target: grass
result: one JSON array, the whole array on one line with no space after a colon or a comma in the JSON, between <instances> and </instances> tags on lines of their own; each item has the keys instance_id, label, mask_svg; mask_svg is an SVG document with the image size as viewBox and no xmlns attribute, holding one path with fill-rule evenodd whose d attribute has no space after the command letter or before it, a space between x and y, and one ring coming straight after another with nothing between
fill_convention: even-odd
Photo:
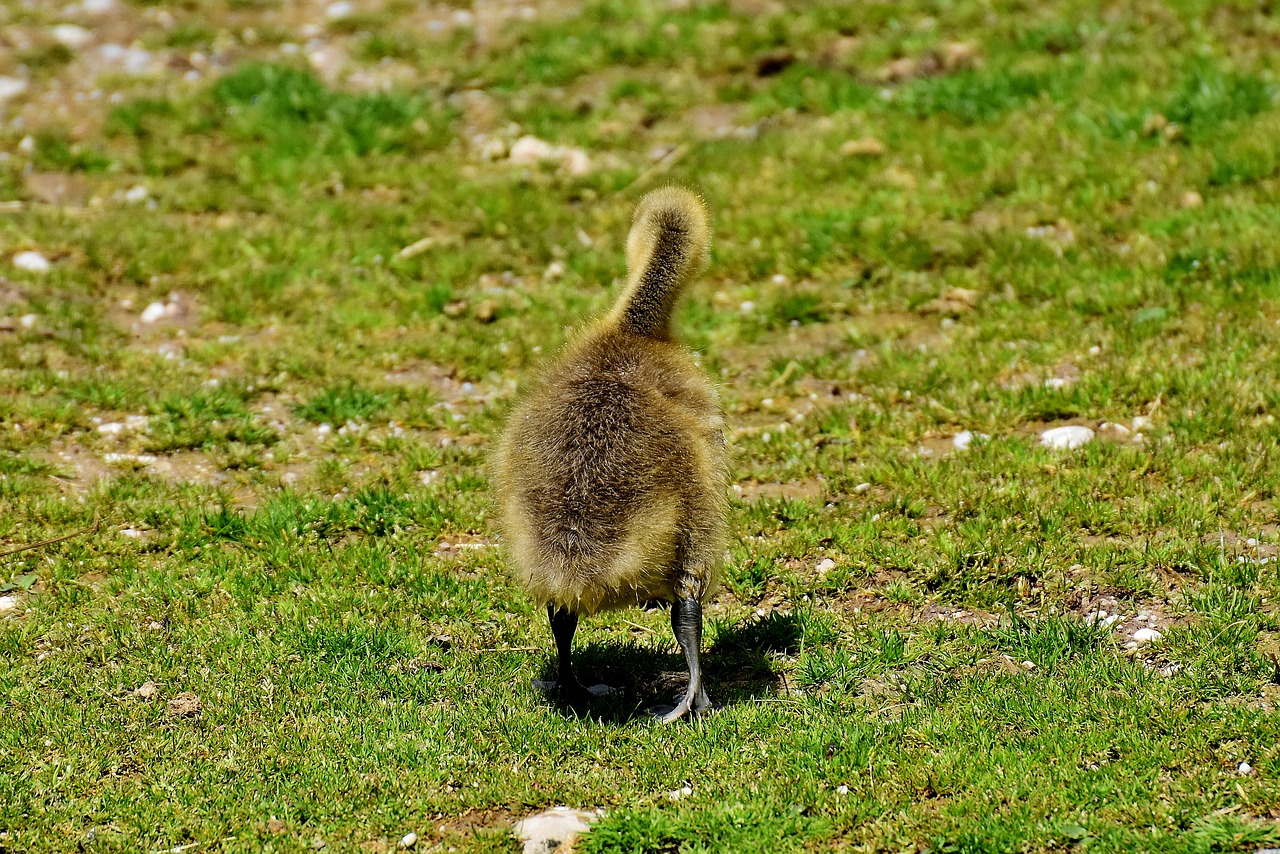
<instances>
[{"instance_id":1,"label":"grass","mask_svg":"<svg viewBox=\"0 0 1280 854\"><path fill-rule=\"evenodd\" d=\"M82 60L43 47L0 135L0 265L0 551L90 528L73 538L0 557L0 592L15 604L0 617L0 851L389 851L412 829L420 850L513 851L512 820L556 803L604 811L581 851L1248 852L1280 846L1279 351L1280 289L1275 140L1280 119L1273 16L1254 4L931 3L659 6L616 0L491 23L452 14L435 27L414 4L392 3L302 32L285 3L126 4L122 24L174 71L88 80ZM486 451L521 382L582 319L607 307L624 270L622 244L635 200L664 180L698 186L716 217L712 267L681 309L679 327L723 388L734 468L733 537L722 589L707 605L708 689L723 709L691 724L662 728L643 713L683 684L666 612L638 610L586 620L578 638L584 676L622 689L579 713L547 704L528 684L552 668L546 619L509 582L487 490ZM524 132L589 154L587 174L507 163L502 151ZM1037 434L1060 424L1089 425L1096 439L1071 452L1041 447ZM336 80L307 67L307 38L352 57ZM7 24L36 30L62 21L37 5L6 2ZM41 275L8 264L26 249L53 262ZM50 204L38 188L52 174L76 197ZM871 137L884 152L845 155L842 144ZM177 308L152 324L139 318L155 302ZM1158 642L1131 646L1137 628L1158 628ZM956 450L962 429L990 437Z\"/></svg>"}]
</instances>

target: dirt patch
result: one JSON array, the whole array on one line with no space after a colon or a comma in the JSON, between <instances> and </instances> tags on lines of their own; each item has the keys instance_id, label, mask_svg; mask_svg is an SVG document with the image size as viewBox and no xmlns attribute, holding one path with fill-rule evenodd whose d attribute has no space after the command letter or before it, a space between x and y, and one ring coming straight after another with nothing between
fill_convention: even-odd
<instances>
[{"instance_id":1,"label":"dirt patch","mask_svg":"<svg viewBox=\"0 0 1280 854\"><path fill-rule=\"evenodd\" d=\"M1111 629L1116 640L1131 649L1138 647L1143 641L1135 639L1135 635L1145 629L1163 634L1170 629L1190 625L1192 621L1188 615L1180 613L1170 599L1124 600L1109 592L1101 591L1092 594L1084 593L1067 597L1065 603L1074 615L1083 621L1092 625L1102 625Z\"/></svg>"},{"instance_id":2,"label":"dirt patch","mask_svg":"<svg viewBox=\"0 0 1280 854\"><path fill-rule=\"evenodd\" d=\"M62 471L70 470L70 476L54 475L56 480L78 492L89 491L100 480L113 477L131 470L147 472L174 484L192 484L216 487L235 487L239 485L235 477L225 471L207 455L200 452L186 451L168 455L119 452L96 452L73 442L58 444L41 458ZM253 501L252 492L241 488L237 492L238 500Z\"/></svg>"},{"instance_id":3,"label":"dirt patch","mask_svg":"<svg viewBox=\"0 0 1280 854\"><path fill-rule=\"evenodd\" d=\"M776 482L763 483L752 480L744 481L734 485L734 491L745 501L752 502L764 499L773 499L802 500L818 503L822 502L826 495L826 484L819 478L808 478L802 480L792 481L784 483Z\"/></svg>"},{"instance_id":4,"label":"dirt patch","mask_svg":"<svg viewBox=\"0 0 1280 854\"><path fill-rule=\"evenodd\" d=\"M490 387L461 378L456 368L423 361L413 361L385 374L384 379L391 384L425 388L447 406L474 405L485 406L506 395L510 390Z\"/></svg>"},{"instance_id":5,"label":"dirt patch","mask_svg":"<svg viewBox=\"0 0 1280 854\"><path fill-rule=\"evenodd\" d=\"M496 828L509 828L521 817L504 810L469 809L456 817L437 814L433 822L433 833L440 836L467 835L481 829Z\"/></svg>"}]
</instances>

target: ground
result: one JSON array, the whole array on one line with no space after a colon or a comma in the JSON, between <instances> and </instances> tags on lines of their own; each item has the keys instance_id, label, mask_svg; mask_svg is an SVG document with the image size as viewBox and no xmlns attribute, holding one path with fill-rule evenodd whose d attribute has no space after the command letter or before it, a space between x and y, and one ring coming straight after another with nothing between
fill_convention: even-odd
<instances>
[{"instance_id":1,"label":"ground","mask_svg":"<svg viewBox=\"0 0 1280 854\"><path fill-rule=\"evenodd\" d=\"M604 811L580 851L1248 852L1280 845L1280 496L1280 207L1280 14L1265 2L631 2L283 2L279 0L3 1L0 24L0 552L65 537L0 559L0 851L390 851L412 830L417 850L516 851L512 822L554 804ZM698 721L662 727L643 712L682 689L682 664L661 609L588 619L579 635L584 676L622 691L579 712L551 705L529 686L552 667L546 618L509 583L487 489L486 454L523 378L618 290L629 214L644 191L670 181L699 188L715 217L712 266L679 311L679 330L722 386L733 464L732 542L720 591L707 603L708 691L722 709ZM1048 447L1041 434L1058 426L1088 427L1077 447Z\"/></svg>"}]
</instances>

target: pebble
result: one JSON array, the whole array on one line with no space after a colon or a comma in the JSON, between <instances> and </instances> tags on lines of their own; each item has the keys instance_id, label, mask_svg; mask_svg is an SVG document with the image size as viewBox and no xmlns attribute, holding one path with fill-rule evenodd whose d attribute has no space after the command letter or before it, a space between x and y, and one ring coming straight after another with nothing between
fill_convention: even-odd
<instances>
[{"instance_id":1,"label":"pebble","mask_svg":"<svg viewBox=\"0 0 1280 854\"><path fill-rule=\"evenodd\" d=\"M1059 377L1051 377L1044 380L1044 387L1053 390L1060 390L1067 386L1070 382L1070 379Z\"/></svg>"},{"instance_id":2,"label":"pebble","mask_svg":"<svg viewBox=\"0 0 1280 854\"><path fill-rule=\"evenodd\" d=\"M990 435L965 430L955 435L952 440L953 446L958 450L967 450L975 439L985 441L990 439Z\"/></svg>"},{"instance_id":3,"label":"pebble","mask_svg":"<svg viewBox=\"0 0 1280 854\"><path fill-rule=\"evenodd\" d=\"M554 852L572 850L577 837L590 829L590 824L600 817L598 813L558 806L551 809L522 819L513 825L512 831L523 843L522 854L550 854Z\"/></svg>"},{"instance_id":4,"label":"pebble","mask_svg":"<svg viewBox=\"0 0 1280 854\"><path fill-rule=\"evenodd\" d=\"M1136 631L1133 636L1134 641L1140 644L1153 642L1162 638L1162 633L1157 630L1149 628L1141 628Z\"/></svg>"},{"instance_id":5,"label":"pebble","mask_svg":"<svg viewBox=\"0 0 1280 854\"><path fill-rule=\"evenodd\" d=\"M330 20L339 20L347 18L354 14L356 10L356 4L347 0L338 0L326 6L325 13L326 17Z\"/></svg>"},{"instance_id":6,"label":"pebble","mask_svg":"<svg viewBox=\"0 0 1280 854\"><path fill-rule=\"evenodd\" d=\"M1061 449L1072 449L1080 447L1093 439L1094 435L1093 430L1087 427L1076 425L1069 425L1060 427L1051 428L1042 432L1039 437L1040 444L1047 447Z\"/></svg>"},{"instance_id":7,"label":"pebble","mask_svg":"<svg viewBox=\"0 0 1280 854\"><path fill-rule=\"evenodd\" d=\"M1242 761L1237 765L1237 770L1240 775L1245 776L1252 774L1253 770L1252 766L1246 761Z\"/></svg>"},{"instance_id":8,"label":"pebble","mask_svg":"<svg viewBox=\"0 0 1280 854\"><path fill-rule=\"evenodd\" d=\"M1132 420L1132 430L1137 431L1148 429L1152 424L1152 418L1145 416L1135 416Z\"/></svg>"},{"instance_id":9,"label":"pebble","mask_svg":"<svg viewBox=\"0 0 1280 854\"><path fill-rule=\"evenodd\" d=\"M27 81L20 78L8 76L0 76L0 103L18 96L26 92L28 85Z\"/></svg>"},{"instance_id":10,"label":"pebble","mask_svg":"<svg viewBox=\"0 0 1280 854\"><path fill-rule=\"evenodd\" d=\"M38 273L48 272L52 266L51 262L39 252L33 251L24 251L13 255L12 264L19 269L29 272Z\"/></svg>"},{"instance_id":11,"label":"pebble","mask_svg":"<svg viewBox=\"0 0 1280 854\"><path fill-rule=\"evenodd\" d=\"M511 147L508 157L509 161L518 165L534 165L540 162L554 158L556 147L542 140L532 136L527 135L519 138Z\"/></svg>"},{"instance_id":12,"label":"pebble","mask_svg":"<svg viewBox=\"0 0 1280 854\"><path fill-rule=\"evenodd\" d=\"M23 315L19 318L19 322L22 327L29 329L34 328L38 320L38 315L31 313Z\"/></svg>"},{"instance_id":13,"label":"pebble","mask_svg":"<svg viewBox=\"0 0 1280 854\"><path fill-rule=\"evenodd\" d=\"M681 788L667 793L668 799L675 801L693 794L693 789L689 786L685 786Z\"/></svg>"},{"instance_id":14,"label":"pebble","mask_svg":"<svg viewBox=\"0 0 1280 854\"><path fill-rule=\"evenodd\" d=\"M847 795L850 791L848 785L842 784L835 789L836 793L842 795Z\"/></svg>"},{"instance_id":15,"label":"pebble","mask_svg":"<svg viewBox=\"0 0 1280 854\"><path fill-rule=\"evenodd\" d=\"M82 48L92 40L93 34L89 29L72 24L57 24L50 29L50 34L55 41L68 48L73 49Z\"/></svg>"},{"instance_id":16,"label":"pebble","mask_svg":"<svg viewBox=\"0 0 1280 854\"><path fill-rule=\"evenodd\" d=\"M561 167L571 175L580 176L587 174L591 169L590 160L586 152L579 148L554 145L531 135L525 135L516 140L512 145L507 159L515 165L530 166L545 162L558 161Z\"/></svg>"},{"instance_id":17,"label":"pebble","mask_svg":"<svg viewBox=\"0 0 1280 854\"><path fill-rule=\"evenodd\" d=\"M98 47L98 55L101 60L106 63L119 66L127 74L142 74L149 70L155 57L151 52L138 48L127 47L117 44L105 44Z\"/></svg>"},{"instance_id":18,"label":"pebble","mask_svg":"<svg viewBox=\"0 0 1280 854\"><path fill-rule=\"evenodd\" d=\"M816 565L816 571L820 574L824 574L835 568L837 564L835 561L829 558L825 558Z\"/></svg>"},{"instance_id":19,"label":"pebble","mask_svg":"<svg viewBox=\"0 0 1280 854\"><path fill-rule=\"evenodd\" d=\"M139 184L133 187L126 192L123 197L126 202L133 203L141 203L147 201L150 195L148 190L145 185Z\"/></svg>"},{"instance_id":20,"label":"pebble","mask_svg":"<svg viewBox=\"0 0 1280 854\"><path fill-rule=\"evenodd\" d=\"M140 321L145 324L150 324L158 321L166 317L167 307L165 303L157 302L151 302L140 315Z\"/></svg>"},{"instance_id":21,"label":"pebble","mask_svg":"<svg viewBox=\"0 0 1280 854\"><path fill-rule=\"evenodd\" d=\"M398 843L398 847L403 850L412 849L416 844L418 838L416 832L410 831L403 836Z\"/></svg>"},{"instance_id":22,"label":"pebble","mask_svg":"<svg viewBox=\"0 0 1280 854\"><path fill-rule=\"evenodd\" d=\"M854 494L863 494L869 491L872 485L868 482L864 482L858 484L854 489Z\"/></svg>"},{"instance_id":23,"label":"pebble","mask_svg":"<svg viewBox=\"0 0 1280 854\"><path fill-rule=\"evenodd\" d=\"M588 174L591 169L590 159L581 148L569 148L565 149L561 159L563 168L572 176L582 176Z\"/></svg>"},{"instance_id":24,"label":"pebble","mask_svg":"<svg viewBox=\"0 0 1280 854\"><path fill-rule=\"evenodd\" d=\"M740 303L739 310L743 313L750 313L755 309L755 305L753 301L748 300Z\"/></svg>"},{"instance_id":25,"label":"pebble","mask_svg":"<svg viewBox=\"0 0 1280 854\"><path fill-rule=\"evenodd\" d=\"M18 605L18 599L16 595L2 595L0 598L0 613L11 611L16 609Z\"/></svg>"},{"instance_id":26,"label":"pebble","mask_svg":"<svg viewBox=\"0 0 1280 854\"><path fill-rule=\"evenodd\" d=\"M1204 201L1202 195L1198 192L1194 190L1189 190L1182 195L1181 200L1182 207L1187 208L1196 208L1202 206Z\"/></svg>"},{"instance_id":27,"label":"pebble","mask_svg":"<svg viewBox=\"0 0 1280 854\"><path fill-rule=\"evenodd\" d=\"M111 453L103 454L103 461L108 464L127 463L132 463L142 465L149 465L157 461L157 457L153 455L141 454Z\"/></svg>"}]
</instances>

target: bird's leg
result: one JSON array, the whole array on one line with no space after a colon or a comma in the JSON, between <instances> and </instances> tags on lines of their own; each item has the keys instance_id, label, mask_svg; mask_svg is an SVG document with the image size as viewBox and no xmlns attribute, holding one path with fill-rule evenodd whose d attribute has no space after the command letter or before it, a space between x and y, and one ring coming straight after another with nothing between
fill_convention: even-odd
<instances>
[{"instance_id":1,"label":"bird's leg","mask_svg":"<svg viewBox=\"0 0 1280 854\"><path fill-rule=\"evenodd\" d=\"M661 718L663 723L669 723L679 719L691 712L695 715L711 709L711 703L703 687L700 654L702 631L702 611L700 601L694 598L676 599L671 608L671 620L673 632L684 654L689 670L689 683L684 698L675 708Z\"/></svg>"},{"instance_id":2,"label":"bird's leg","mask_svg":"<svg viewBox=\"0 0 1280 854\"><path fill-rule=\"evenodd\" d=\"M583 688L577 679L571 667L571 650L572 642L578 623L578 615L563 607L557 609L550 603L547 607L549 620L557 649L558 662L557 687L563 697L570 698L583 694Z\"/></svg>"},{"instance_id":3,"label":"bird's leg","mask_svg":"<svg viewBox=\"0 0 1280 854\"><path fill-rule=\"evenodd\" d=\"M554 604L548 604L547 611L557 650L557 681L552 684L535 681L535 686L549 692L554 691L565 701L571 703L580 702L610 693L608 686L599 685L586 688L579 681L573 671L571 664L571 652L572 642L579 620L578 615L562 606L557 609Z\"/></svg>"}]
</instances>

